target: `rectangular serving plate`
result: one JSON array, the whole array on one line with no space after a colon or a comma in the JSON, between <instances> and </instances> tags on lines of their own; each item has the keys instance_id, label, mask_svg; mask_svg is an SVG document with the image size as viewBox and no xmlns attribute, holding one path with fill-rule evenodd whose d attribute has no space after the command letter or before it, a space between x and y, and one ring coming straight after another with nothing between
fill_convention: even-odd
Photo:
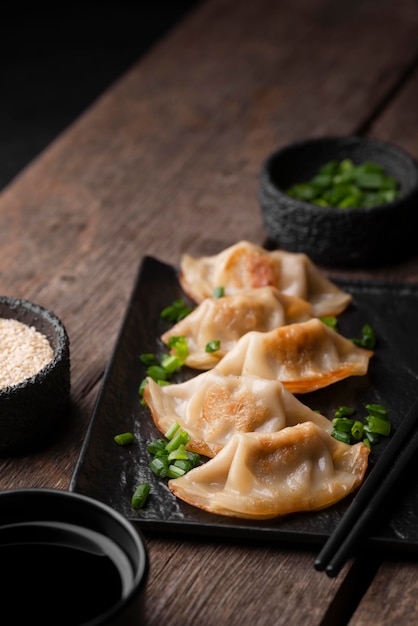
<instances>
[{"instance_id":1,"label":"rectangular serving plate","mask_svg":"<svg viewBox=\"0 0 418 626\"><path fill-rule=\"evenodd\" d=\"M149 410L140 403L139 386L145 375L145 368L138 356L145 353L161 354L167 351L159 338L168 325L161 319L160 312L178 298L190 302L181 289L176 268L151 257L143 257L125 316L96 401L86 437L77 462L70 485L70 490L92 497L109 505L144 530L168 533L178 533L274 541L278 543L317 546L324 543L346 510L352 495L322 511L299 513L268 521L244 520L211 514L180 501L169 490L166 481L156 477L149 468L151 457L145 447L149 441L161 436L154 425ZM363 325L369 323L376 333L377 345L366 376L350 378L298 398L305 404L324 413L331 419L336 408L342 404L358 408L360 416L363 405L369 402L380 403L387 407L393 428L397 427L414 402L418 387L418 335L415 331L418 311L418 286L412 284L354 280L334 280L340 287L353 295L353 302L338 319L338 331L347 338L360 337ZM418 461L414 460L399 485L386 513L382 513L380 526L376 528L369 540L373 544L381 544L395 552L418 553ZM131 496L140 482L150 482L151 492L145 507L137 511L131 507ZM137 442L123 448L114 443L113 435L129 431L134 433ZM384 440L370 453L369 472L373 468L386 444ZM180 383L198 372L183 368L171 381Z\"/></svg>"}]
</instances>

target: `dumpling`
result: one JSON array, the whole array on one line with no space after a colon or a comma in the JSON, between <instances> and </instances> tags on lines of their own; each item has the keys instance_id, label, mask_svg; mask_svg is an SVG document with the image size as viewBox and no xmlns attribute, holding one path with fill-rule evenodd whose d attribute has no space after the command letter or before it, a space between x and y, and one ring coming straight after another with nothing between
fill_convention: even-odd
<instances>
[{"instance_id":1,"label":"dumpling","mask_svg":"<svg viewBox=\"0 0 418 626\"><path fill-rule=\"evenodd\" d=\"M229 442L217 456L179 478L170 480L167 484L174 495L188 503L212 513L240 518L259 519L269 519L296 512L318 510L332 505L352 492L361 484L368 465L369 448L361 442L351 446L338 441L314 423L306 422L299 425L287 427L275 433L239 433L234 435Z\"/></svg>"},{"instance_id":2,"label":"dumpling","mask_svg":"<svg viewBox=\"0 0 418 626\"><path fill-rule=\"evenodd\" d=\"M284 326L265 333L254 331L243 336L229 353L225 355L216 367L224 375L243 375L254 374L264 378L280 380L292 393L308 393L351 376L366 375L373 351L356 346L351 340L347 339L315 317L308 321Z\"/></svg>"},{"instance_id":3,"label":"dumpling","mask_svg":"<svg viewBox=\"0 0 418 626\"><path fill-rule=\"evenodd\" d=\"M256 330L262 332L267 331L286 324L304 321L312 317L312 306L300 297L283 294L274 287L269 286L218 298L207 298L186 317L161 336L162 340L166 345L171 337L185 336L187 340L189 353L185 363L188 367L204 370L214 367L220 360L237 342L240 337L250 331ZM205 350L207 344L215 339L220 341L220 348L214 352L209 352Z\"/></svg>"},{"instance_id":4,"label":"dumpling","mask_svg":"<svg viewBox=\"0 0 418 626\"><path fill-rule=\"evenodd\" d=\"M275 287L285 294L297 296L311 303L313 315L319 317L340 314L352 300L352 296L327 279L305 254L288 252L281 250L268 251L261 247L246 241L241 241L216 255L195 258L183 253L180 262L179 281L185 293L193 300L198 303L212 296L215 288L223 286L225 295L270 285Z\"/></svg>"},{"instance_id":5,"label":"dumpling","mask_svg":"<svg viewBox=\"0 0 418 626\"><path fill-rule=\"evenodd\" d=\"M262 379L256 376L225 376L214 369L203 373L183 383L161 386L149 378L144 390L144 399L150 409L155 425L163 434L176 421L191 437L188 448L203 455L211 457L217 454L237 432L274 432L287 426L309 421L313 422L328 432L332 432L332 423L324 416L307 407L288 391L279 381Z\"/></svg>"}]
</instances>

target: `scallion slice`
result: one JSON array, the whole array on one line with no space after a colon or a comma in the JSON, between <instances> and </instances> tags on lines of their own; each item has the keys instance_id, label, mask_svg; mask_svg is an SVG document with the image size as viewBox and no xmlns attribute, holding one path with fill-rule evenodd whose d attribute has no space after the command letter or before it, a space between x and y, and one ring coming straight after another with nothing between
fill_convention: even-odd
<instances>
[{"instance_id":1,"label":"scallion slice","mask_svg":"<svg viewBox=\"0 0 418 626\"><path fill-rule=\"evenodd\" d=\"M135 438L132 432L126 432L125 433L121 433L114 436L114 441L119 445L123 446L131 444L135 441Z\"/></svg>"},{"instance_id":2,"label":"scallion slice","mask_svg":"<svg viewBox=\"0 0 418 626\"><path fill-rule=\"evenodd\" d=\"M367 419L365 429L369 432L380 435L385 436L389 436L391 428L391 425L388 419L383 419L374 415L370 415Z\"/></svg>"},{"instance_id":3,"label":"scallion slice","mask_svg":"<svg viewBox=\"0 0 418 626\"><path fill-rule=\"evenodd\" d=\"M205 347L205 352L210 353L212 353L218 351L220 348L221 343L220 340L212 340L208 342Z\"/></svg>"},{"instance_id":4,"label":"scallion slice","mask_svg":"<svg viewBox=\"0 0 418 626\"><path fill-rule=\"evenodd\" d=\"M192 311L192 307L186 305L183 299L176 299L172 304L165 308L163 310L160 314L162 319L174 323L179 321L188 315Z\"/></svg>"},{"instance_id":5,"label":"scallion slice","mask_svg":"<svg viewBox=\"0 0 418 626\"><path fill-rule=\"evenodd\" d=\"M136 488L132 497L131 502L133 508L138 509L142 508L145 504L148 498L150 491L150 483L140 483Z\"/></svg>"},{"instance_id":6,"label":"scallion slice","mask_svg":"<svg viewBox=\"0 0 418 626\"><path fill-rule=\"evenodd\" d=\"M167 471L169 466L168 457L154 456L149 465L150 468L158 477L163 478L167 475Z\"/></svg>"},{"instance_id":7,"label":"scallion slice","mask_svg":"<svg viewBox=\"0 0 418 626\"><path fill-rule=\"evenodd\" d=\"M179 430L180 429L180 425L176 420L168 429L164 434L165 438L169 440L171 440Z\"/></svg>"},{"instance_id":8,"label":"scallion slice","mask_svg":"<svg viewBox=\"0 0 418 626\"><path fill-rule=\"evenodd\" d=\"M181 446L181 445L185 445L189 442L190 438L189 434L185 431L179 429L174 436L166 445L166 449L169 453L175 450Z\"/></svg>"},{"instance_id":9,"label":"scallion slice","mask_svg":"<svg viewBox=\"0 0 418 626\"><path fill-rule=\"evenodd\" d=\"M220 298L224 296L224 288L223 286L219 286L214 288L212 295L213 298Z\"/></svg>"}]
</instances>

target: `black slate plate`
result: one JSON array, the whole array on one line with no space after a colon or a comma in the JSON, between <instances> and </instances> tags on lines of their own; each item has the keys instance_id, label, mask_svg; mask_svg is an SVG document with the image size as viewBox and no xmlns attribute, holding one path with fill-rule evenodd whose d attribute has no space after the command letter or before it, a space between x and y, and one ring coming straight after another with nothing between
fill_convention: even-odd
<instances>
[{"instance_id":1,"label":"black slate plate","mask_svg":"<svg viewBox=\"0 0 418 626\"><path fill-rule=\"evenodd\" d=\"M186 504L173 496L164 481L154 477L148 466L151 457L146 450L146 442L159 436L147 409L141 406L138 388L146 373L138 355L149 352L160 353L165 351L158 338L167 326L159 317L162 309L180 297L187 301L179 285L175 268L150 257L145 257L142 262L127 311L97 399L87 435L71 481L70 489L97 499L111 506L144 530L212 536L259 539L303 545L321 545L330 534L348 506L350 498L322 511L296 514L275 520L264 521L242 520L210 514ZM339 280L338 284L353 295L353 302L339 318L338 332L349 338L360 337L363 324L370 323L377 335L377 346L367 376L350 378L318 391L298 397L306 404L332 418L335 408L343 404L361 408L367 402L381 403L387 407L393 427L397 427L412 405L418 390L418 335L416 331L418 308L418 286L408 284ZM418 460L412 463L400 485L371 541L397 551L418 552ZM131 508L131 497L137 484L145 481L151 483L152 490L146 506L137 512ZM113 442L114 434L131 430L136 435L137 443L122 448ZM386 444L383 440L370 455L369 469L375 464ZM184 370L172 382L179 382L196 373Z\"/></svg>"}]
</instances>

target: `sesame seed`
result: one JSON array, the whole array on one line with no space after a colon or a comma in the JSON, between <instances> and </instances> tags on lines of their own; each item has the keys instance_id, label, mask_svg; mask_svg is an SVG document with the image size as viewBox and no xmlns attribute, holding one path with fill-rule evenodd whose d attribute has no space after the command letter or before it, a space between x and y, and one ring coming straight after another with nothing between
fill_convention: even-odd
<instances>
[{"instance_id":1,"label":"sesame seed","mask_svg":"<svg viewBox=\"0 0 418 626\"><path fill-rule=\"evenodd\" d=\"M52 360L53 356L53 351L47 337L33 327L13 319L0 318L0 389L10 386L15 385L36 374Z\"/></svg>"}]
</instances>

